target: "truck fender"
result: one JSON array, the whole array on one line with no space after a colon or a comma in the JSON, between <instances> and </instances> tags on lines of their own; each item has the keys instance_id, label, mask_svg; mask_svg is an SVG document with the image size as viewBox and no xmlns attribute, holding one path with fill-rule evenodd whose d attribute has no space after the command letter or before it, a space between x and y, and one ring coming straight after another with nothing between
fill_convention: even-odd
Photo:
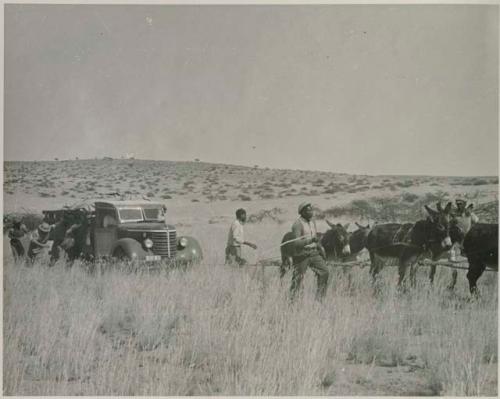
<instances>
[{"instance_id":1,"label":"truck fender","mask_svg":"<svg viewBox=\"0 0 500 399\"><path fill-rule=\"evenodd\" d=\"M178 261L201 261L203 258L203 253L200 245L198 241L194 237L188 236L177 236L177 255L176 257ZM185 248L180 248L179 242L181 238L187 239L187 244Z\"/></svg>"},{"instance_id":2,"label":"truck fender","mask_svg":"<svg viewBox=\"0 0 500 399\"><path fill-rule=\"evenodd\" d=\"M116 241L113 245L111 251L112 257L118 257L118 254L125 255L128 259L132 260L137 259L141 259L145 258L146 254L145 250L143 249L141 244L137 241L131 238L123 238Z\"/></svg>"}]
</instances>

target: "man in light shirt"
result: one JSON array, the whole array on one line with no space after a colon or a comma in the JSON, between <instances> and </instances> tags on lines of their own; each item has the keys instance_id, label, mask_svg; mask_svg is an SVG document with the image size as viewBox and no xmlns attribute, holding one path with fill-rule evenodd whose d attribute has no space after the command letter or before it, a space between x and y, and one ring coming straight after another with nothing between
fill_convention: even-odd
<instances>
[{"instance_id":1,"label":"man in light shirt","mask_svg":"<svg viewBox=\"0 0 500 399\"><path fill-rule=\"evenodd\" d=\"M228 235L228 239L226 248L225 252L226 256L226 264L231 264L236 263L240 266L244 265L248 262L242 257L242 246L245 245L255 249L258 247L254 244L244 240L244 233L243 226L246 221L246 211L240 208L236 212L236 219L231 225Z\"/></svg>"},{"instance_id":2,"label":"man in light shirt","mask_svg":"<svg viewBox=\"0 0 500 399\"><path fill-rule=\"evenodd\" d=\"M292 282L290 290L293 299L302 286L303 277L309 266L316 275L317 279L317 290L316 297L319 301L325 296L329 277L329 272L325 262L325 251L317 235L317 231L315 222L313 218L313 213L312 205L308 202L304 202L299 205L298 212L300 216L295 222L292 227L292 232L295 239L294 245L293 268Z\"/></svg>"}]
</instances>

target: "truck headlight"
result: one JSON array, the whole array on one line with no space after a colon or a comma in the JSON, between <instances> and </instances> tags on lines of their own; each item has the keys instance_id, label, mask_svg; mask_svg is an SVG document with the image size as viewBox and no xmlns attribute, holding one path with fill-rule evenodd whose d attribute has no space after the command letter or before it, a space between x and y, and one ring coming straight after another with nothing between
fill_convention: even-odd
<instances>
[{"instance_id":1,"label":"truck headlight","mask_svg":"<svg viewBox=\"0 0 500 399\"><path fill-rule=\"evenodd\" d=\"M144 241L144 246L149 249L153 247L153 241L151 239L147 238Z\"/></svg>"},{"instance_id":2,"label":"truck headlight","mask_svg":"<svg viewBox=\"0 0 500 399\"><path fill-rule=\"evenodd\" d=\"M179 245L181 248L185 248L187 246L188 242L188 241L186 237L181 237L179 241Z\"/></svg>"}]
</instances>

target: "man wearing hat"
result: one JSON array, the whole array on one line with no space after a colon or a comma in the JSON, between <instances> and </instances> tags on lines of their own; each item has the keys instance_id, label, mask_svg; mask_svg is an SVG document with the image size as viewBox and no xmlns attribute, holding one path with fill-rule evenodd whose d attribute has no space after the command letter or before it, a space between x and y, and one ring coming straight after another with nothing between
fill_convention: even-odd
<instances>
[{"instance_id":1,"label":"man wearing hat","mask_svg":"<svg viewBox=\"0 0 500 399\"><path fill-rule=\"evenodd\" d=\"M244 266L247 262L242 256L242 246L245 245L255 249L258 247L251 242L245 241L244 236L243 226L246 221L246 211L241 208L236 211L236 220L232 223L228 234L228 238L226 247L225 252L226 258L225 263L228 264L236 263L240 266Z\"/></svg>"},{"instance_id":2,"label":"man wearing hat","mask_svg":"<svg viewBox=\"0 0 500 399\"><path fill-rule=\"evenodd\" d=\"M48 241L49 233L51 229L48 223L44 222L38 226L37 230L32 235L28 251L28 259L33 263L36 258L43 250L45 248L49 247Z\"/></svg>"},{"instance_id":3,"label":"man wearing hat","mask_svg":"<svg viewBox=\"0 0 500 399\"><path fill-rule=\"evenodd\" d=\"M291 288L292 298L296 296L297 291L301 288L304 274L309 266L317 276L317 289L316 298L320 300L325 296L329 277L329 272L325 262L325 251L318 239L316 225L313 219L313 211L311 203L304 202L299 205L298 210L300 217L296 220L292 226L292 233L294 241L293 270Z\"/></svg>"}]
</instances>

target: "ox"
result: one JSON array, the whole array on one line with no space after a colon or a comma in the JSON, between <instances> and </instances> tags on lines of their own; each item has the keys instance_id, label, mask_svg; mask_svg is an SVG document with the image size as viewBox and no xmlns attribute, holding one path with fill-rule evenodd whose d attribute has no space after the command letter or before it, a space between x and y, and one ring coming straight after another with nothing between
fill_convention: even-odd
<instances>
[{"instance_id":1,"label":"ox","mask_svg":"<svg viewBox=\"0 0 500 399\"><path fill-rule=\"evenodd\" d=\"M473 224L477 222L478 218L472 211L473 207L472 203L461 211L457 210L452 214L452 218L450 224L450 237L452 241L452 245L456 245L458 248L463 249L463 244L465 236L470 230ZM457 271L453 269L452 276L452 281L449 287L451 290L455 287L457 279ZM432 285L436 271L436 265L432 264L430 268L430 272L429 277Z\"/></svg>"},{"instance_id":2,"label":"ox","mask_svg":"<svg viewBox=\"0 0 500 399\"><path fill-rule=\"evenodd\" d=\"M356 222L355 223L358 229L351 233L349 241L351 256L355 256L365 248L367 242L367 238L371 230L370 225L364 226Z\"/></svg>"},{"instance_id":3,"label":"ox","mask_svg":"<svg viewBox=\"0 0 500 399\"><path fill-rule=\"evenodd\" d=\"M368 235L366 246L369 252L371 263L370 272L374 282L377 275L382 268L383 264L377 261L376 257L387 258L394 258L398 259L399 277L398 286L403 282L407 268L415 263L425 253L430 252L433 259L437 259L445 251L449 250L452 245L449 231L450 221L451 202L443 209L438 202L437 212L426 205L425 208L429 216L427 219L405 224L391 223L374 226ZM415 282L415 270L411 268L410 275L413 285Z\"/></svg>"},{"instance_id":4,"label":"ox","mask_svg":"<svg viewBox=\"0 0 500 399\"><path fill-rule=\"evenodd\" d=\"M463 243L463 248L469 264L469 269L467 275L470 291L473 295L478 293L476 283L479 278L487 266L488 266L498 271L498 224L477 223L472 226L470 230L465 236Z\"/></svg>"}]
</instances>

